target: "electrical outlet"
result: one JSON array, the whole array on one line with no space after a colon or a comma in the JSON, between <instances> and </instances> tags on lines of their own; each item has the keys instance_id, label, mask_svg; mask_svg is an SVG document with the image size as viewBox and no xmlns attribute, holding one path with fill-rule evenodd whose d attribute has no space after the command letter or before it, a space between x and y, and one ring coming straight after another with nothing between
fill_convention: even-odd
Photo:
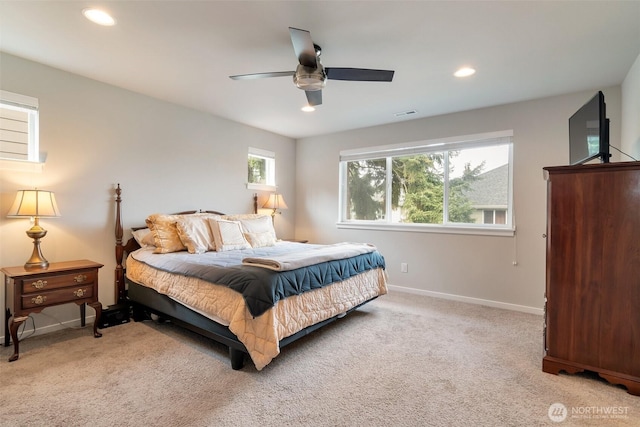
<instances>
[{"instance_id":1,"label":"electrical outlet","mask_svg":"<svg viewBox=\"0 0 640 427\"><path fill-rule=\"evenodd\" d=\"M408 264L406 263L401 263L401 272L404 273L408 273Z\"/></svg>"}]
</instances>

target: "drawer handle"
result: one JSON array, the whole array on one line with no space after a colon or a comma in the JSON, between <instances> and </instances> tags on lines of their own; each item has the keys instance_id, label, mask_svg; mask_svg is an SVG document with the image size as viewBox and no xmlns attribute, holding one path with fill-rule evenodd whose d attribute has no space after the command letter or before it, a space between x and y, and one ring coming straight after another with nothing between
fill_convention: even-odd
<instances>
[{"instance_id":1,"label":"drawer handle","mask_svg":"<svg viewBox=\"0 0 640 427\"><path fill-rule=\"evenodd\" d=\"M41 289L45 287L47 285L47 281L45 280L38 280L34 282L32 282L32 286L37 289Z\"/></svg>"},{"instance_id":2,"label":"drawer handle","mask_svg":"<svg viewBox=\"0 0 640 427\"><path fill-rule=\"evenodd\" d=\"M77 290L73 292L75 296L79 298L83 297L86 293L86 291L80 288L80 289Z\"/></svg>"},{"instance_id":3,"label":"drawer handle","mask_svg":"<svg viewBox=\"0 0 640 427\"><path fill-rule=\"evenodd\" d=\"M45 302L46 302L47 297L45 296L38 295L38 296L31 299L32 303L37 304L42 304Z\"/></svg>"},{"instance_id":4,"label":"drawer handle","mask_svg":"<svg viewBox=\"0 0 640 427\"><path fill-rule=\"evenodd\" d=\"M74 281L77 283L81 283L85 281L86 281L87 277L86 275L81 274L74 277Z\"/></svg>"}]
</instances>

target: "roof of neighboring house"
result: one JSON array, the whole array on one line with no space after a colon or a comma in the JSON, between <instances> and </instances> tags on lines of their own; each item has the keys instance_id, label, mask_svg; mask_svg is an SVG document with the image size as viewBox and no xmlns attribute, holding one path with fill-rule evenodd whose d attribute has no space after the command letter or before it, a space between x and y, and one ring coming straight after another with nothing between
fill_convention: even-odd
<instances>
[{"instance_id":1,"label":"roof of neighboring house","mask_svg":"<svg viewBox=\"0 0 640 427\"><path fill-rule=\"evenodd\" d=\"M477 180L471 183L470 189L465 193L473 206L494 206L492 207L502 206L507 207L508 203L508 188L509 164L495 168L479 175Z\"/></svg>"}]
</instances>

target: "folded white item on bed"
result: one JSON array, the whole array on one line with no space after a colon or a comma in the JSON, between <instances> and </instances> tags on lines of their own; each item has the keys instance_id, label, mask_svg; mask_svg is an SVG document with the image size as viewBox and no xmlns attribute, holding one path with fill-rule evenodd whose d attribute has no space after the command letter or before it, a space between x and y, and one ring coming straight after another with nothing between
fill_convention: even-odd
<instances>
[{"instance_id":1,"label":"folded white item on bed","mask_svg":"<svg viewBox=\"0 0 640 427\"><path fill-rule=\"evenodd\" d=\"M374 245L363 243L354 243L345 242L321 247L315 247L308 250L282 255L276 255L268 257L247 257L242 260L242 264L247 265L261 267L277 271L287 271L335 260L349 258L367 253L373 252L377 249Z\"/></svg>"}]
</instances>

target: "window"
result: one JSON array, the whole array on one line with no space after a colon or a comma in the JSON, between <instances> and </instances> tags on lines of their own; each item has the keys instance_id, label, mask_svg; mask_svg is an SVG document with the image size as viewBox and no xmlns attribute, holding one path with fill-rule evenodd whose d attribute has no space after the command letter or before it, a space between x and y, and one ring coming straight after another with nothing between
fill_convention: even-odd
<instances>
[{"instance_id":1,"label":"window","mask_svg":"<svg viewBox=\"0 0 640 427\"><path fill-rule=\"evenodd\" d=\"M344 151L340 153L340 227L407 229L426 231L439 231L456 229L461 232L481 232L495 230L500 234L512 234L512 161L512 131L499 132L415 143Z\"/></svg>"},{"instance_id":2,"label":"window","mask_svg":"<svg viewBox=\"0 0 640 427\"><path fill-rule=\"evenodd\" d=\"M39 162L38 110L38 100L34 98L5 91L0 91L0 159L5 160L15 160L33 162Z\"/></svg>"},{"instance_id":3,"label":"window","mask_svg":"<svg viewBox=\"0 0 640 427\"><path fill-rule=\"evenodd\" d=\"M260 190L275 191L276 187L275 174L275 153L269 151L253 148L250 147L248 155L248 181L247 188Z\"/></svg>"}]
</instances>

